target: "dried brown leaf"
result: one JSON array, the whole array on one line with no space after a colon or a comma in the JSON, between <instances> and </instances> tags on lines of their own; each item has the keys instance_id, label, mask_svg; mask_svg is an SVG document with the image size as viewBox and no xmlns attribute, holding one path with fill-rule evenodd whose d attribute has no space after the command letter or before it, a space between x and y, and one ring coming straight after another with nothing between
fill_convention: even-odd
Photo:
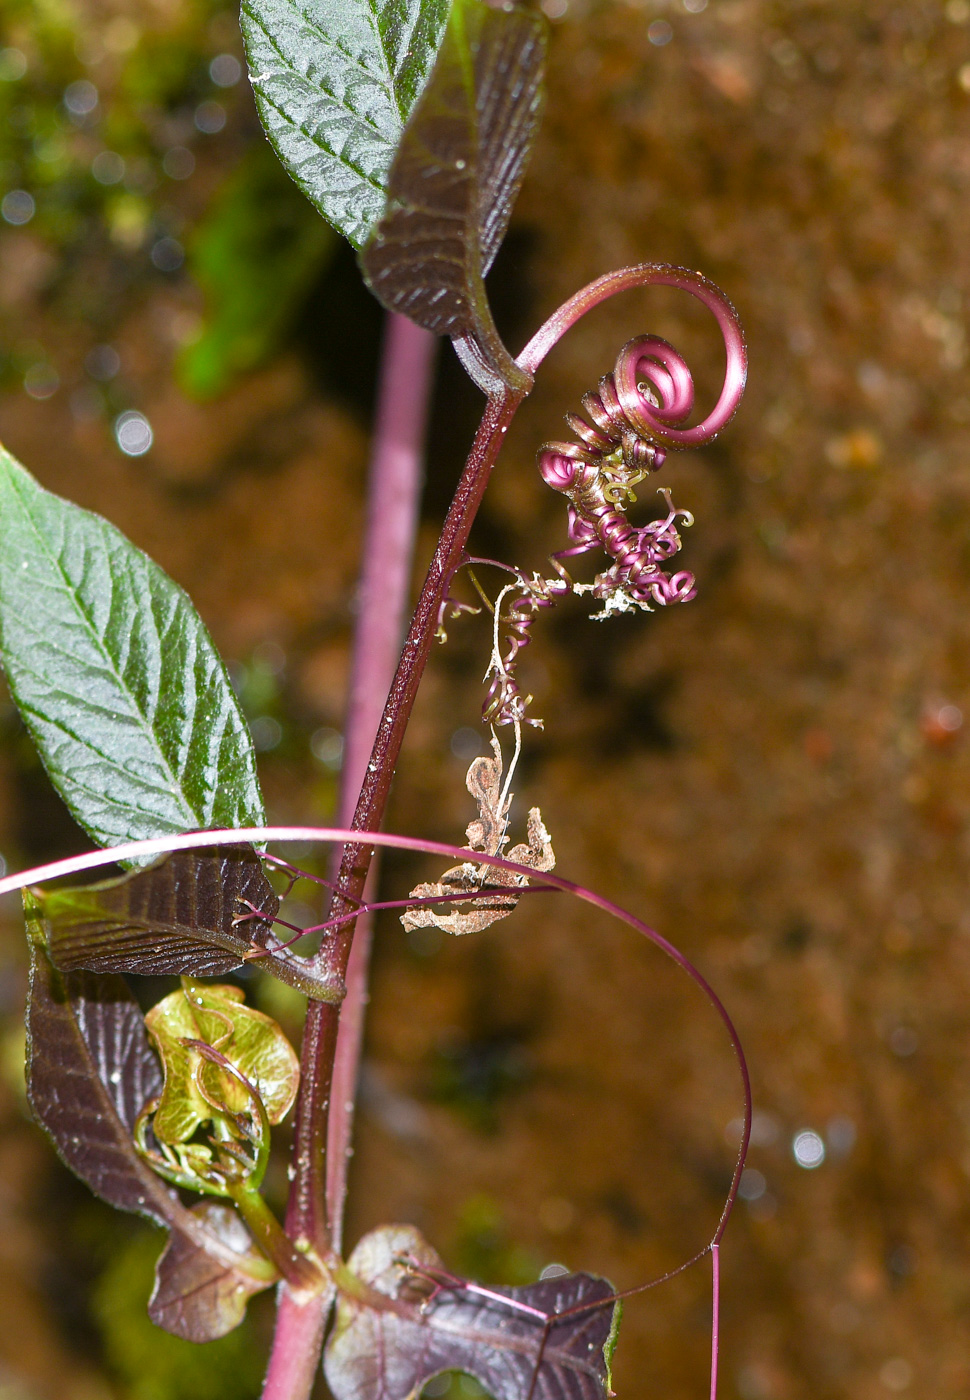
<instances>
[{"instance_id":1,"label":"dried brown leaf","mask_svg":"<svg viewBox=\"0 0 970 1400\"><path fill-rule=\"evenodd\" d=\"M413 899L453 899L458 908L449 909L445 903L409 909L400 918L406 931L424 927L436 927L455 936L478 932L505 917L518 905L518 892L529 883L526 876L497 867L488 868L470 861L446 870L438 883L421 883L410 892ZM505 858L543 874L555 867L555 855L539 809L531 808L527 820L527 843L518 845L505 853L509 809L513 794L502 797L503 764L500 743L492 736L493 757L481 756L472 761L466 776L466 787L479 805L479 816L465 828L469 851ZM486 880L488 887L511 891L499 894L486 894Z\"/></svg>"}]
</instances>

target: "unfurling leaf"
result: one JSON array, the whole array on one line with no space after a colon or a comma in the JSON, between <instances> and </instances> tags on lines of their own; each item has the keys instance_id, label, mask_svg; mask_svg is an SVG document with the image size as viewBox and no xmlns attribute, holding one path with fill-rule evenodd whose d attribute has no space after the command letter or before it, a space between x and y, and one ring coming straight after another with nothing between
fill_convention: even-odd
<instances>
[{"instance_id":1,"label":"unfurling leaf","mask_svg":"<svg viewBox=\"0 0 970 1400\"><path fill-rule=\"evenodd\" d=\"M527 877L508 870L467 862L446 871L439 882L418 884L410 893L416 899L451 897L459 907L447 913L442 903L407 910L400 918L405 930L434 926L455 936L479 931L511 913L518 903L519 893L484 896L483 884L517 890L528 884ZM501 856L543 874L555 868L555 856L538 807L529 810L527 825L528 844L516 845L506 855L508 815L513 793L502 794L503 767L500 743L492 736L493 758L479 757L472 761L466 776L466 787L479 804L479 818L469 824L466 830L469 851Z\"/></svg>"},{"instance_id":2,"label":"unfurling leaf","mask_svg":"<svg viewBox=\"0 0 970 1400\"><path fill-rule=\"evenodd\" d=\"M225 668L188 596L108 522L46 491L0 447L0 656L12 694L51 779L76 819L101 846L201 828L263 825L264 813L251 737Z\"/></svg>"},{"instance_id":3,"label":"unfurling leaf","mask_svg":"<svg viewBox=\"0 0 970 1400\"><path fill-rule=\"evenodd\" d=\"M240 846L173 853L147 869L86 886L31 891L36 917L41 921L48 950L55 965L68 972L76 969L149 975L223 976L252 958L263 969L316 999L337 1000L341 992L314 972L310 963L287 949L273 946L271 926L280 904L252 847Z\"/></svg>"},{"instance_id":4,"label":"unfurling leaf","mask_svg":"<svg viewBox=\"0 0 970 1400\"><path fill-rule=\"evenodd\" d=\"M470 376L487 394L525 382L494 326L483 282L503 239L539 123L548 25L539 11L509 6L493 8L479 0L453 0L448 26L432 75L405 129L389 175L387 208L361 255L361 265L370 287L388 309L404 314L430 330L451 336Z\"/></svg>"},{"instance_id":5,"label":"unfurling leaf","mask_svg":"<svg viewBox=\"0 0 970 1400\"><path fill-rule=\"evenodd\" d=\"M250 1110L252 1097L235 1076L218 1061L206 1058L192 1042L201 1042L212 1049L245 1079L259 1097L271 1125L281 1122L293 1104L299 1083L299 1061L279 1025L269 1017L245 1004L243 989L230 985L210 985L183 977L183 987L152 1007L145 1017L146 1026L164 1066L164 1085L151 1126L158 1141L174 1146L188 1141L201 1125Z\"/></svg>"},{"instance_id":6,"label":"unfurling leaf","mask_svg":"<svg viewBox=\"0 0 970 1400\"><path fill-rule=\"evenodd\" d=\"M401 1400L418 1395L427 1381L444 1370L461 1370L475 1377L495 1400L601 1400L610 1395L610 1364L621 1313L608 1281L586 1274L568 1274L524 1287L480 1289L446 1275L440 1259L415 1228L394 1225L370 1233L356 1248L346 1268L367 1287L356 1291L347 1286L340 1294L335 1323L325 1353L325 1374L335 1400ZM583 1311L559 1317L577 1307Z\"/></svg>"},{"instance_id":7,"label":"unfurling leaf","mask_svg":"<svg viewBox=\"0 0 970 1400\"><path fill-rule=\"evenodd\" d=\"M198 1240L174 1230L157 1262L155 1286L148 1304L149 1315L156 1324L189 1340L204 1341L226 1334L242 1321L249 1298L277 1279L276 1268L254 1247L246 1226L233 1208L212 1201L193 1206L188 1213L197 1218L210 1238L218 1239L238 1260L245 1262L247 1273L239 1267L227 1267L225 1262L200 1246Z\"/></svg>"},{"instance_id":8,"label":"unfurling leaf","mask_svg":"<svg viewBox=\"0 0 970 1400\"><path fill-rule=\"evenodd\" d=\"M356 0L243 0L241 25L256 103L264 127L285 168L314 205L356 248L362 245L384 207L387 176L405 124L434 64L448 12L448 0L375 0L365 6Z\"/></svg>"},{"instance_id":9,"label":"unfurling leaf","mask_svg":"<svg viewBox=\"0 0 970 1400\"><path fill-rule=\"evenodd\" d=\"M141 1012L122 978L81 972L63 975L53 967L34 933L28 1006L27 1082L30 1105L68 1167L107 1203L144 1216L172 1230L172 1250L178 1260L197 1255L197 1279L207 1258L210 1278L222 1278L217 1297L203 1289L196 1304L189 1289L183 1290L180 1304L168 1304L156 1320L170 1331L194 1341L212 1340L236 1326L248 1295L271 1284L276 1275L267 1260L256 1257L206 1218L184 1207L177 1195L137 1156L132 1139L135 1121L145 1102L160 1093L162 1078L158 1062L149 1045ZM173 1298L180 1288L168 1282L165 1296Z\"/></svg>"}]
</instances>

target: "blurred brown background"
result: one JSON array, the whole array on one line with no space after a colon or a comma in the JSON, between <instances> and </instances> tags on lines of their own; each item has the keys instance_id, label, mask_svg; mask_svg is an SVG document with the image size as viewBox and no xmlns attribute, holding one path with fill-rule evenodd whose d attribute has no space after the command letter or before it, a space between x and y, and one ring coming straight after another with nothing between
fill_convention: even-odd
<instances>
[{"instance_id":1,"label":"blurred brown background","mask_svg":"<svg viewBox=\"0 0 970 1400\"><path fill-rule=\"evenodd\" d=\"M575 602L540 621L522 671L547 728L529 736L515 785L522 807L540 803L565 875L592 885L648 919L699 963L736 1017L751 1061L758 1113L745 1193L725 1241L724 1400L958 1398L970 1388L970 1056L970 912L967 908L970 526L967 195L970 188L970 3L966 0L648 0L642 4L548 0L554 31L546 124L493 283L497 315L516 349L557 302L609 267L650 258L691 265L719 281L740 309L752 351L749 388L738 418L711 449L670 462L661 479L696 517L683 557L699 578L698 600L656 615L591 624ZM244 78L234 14L204 0L8 0L0 26L0 437L45 485L109 516L189 590L232 665L255 731L273 819L326 820L332 813L379 319L352 264L267 159ZM538 900L489 932L457 943L381 927L348 1236L396 1218L418 1223L453 1266L491 1280L525 1282L551 1261L593 1269L628 1287L673 1266L709 1239L730 1174L740 1104L728 1050L708 1007L660 955L576 907ZM3 1400L221 1400L256 1395L269 1311L256 1305L246 1331L210 1351L171 1344L141 1321L156 1239L97 1203L63 1171L22 1106L23 939L9 907L0 957L4 1073L0 1097L0 1394ZM704 401L717 391L720 358L712 323L672 291L619 298L587 320L550 358L520 415L476 530L476 548L532 569L565 543L565 510L537 479L532 456L636 332L655 330L686 350ZM456 623L426 678L394 796L393 828L456 841L473 813L462 778L476 747L487 630L481 619ZM705 1266L628 1305L615 1376L621 1396L704 1395L710 1295ZM8 707L0 746L0 849L12 869L79 845ZM427 560L480 405L445 349L434 416L420 562ZM389 859L384 885L398 895L433 866ZM822 1163L798 1165L797 1134L820 1146Z\"/></svg>"}]
</instances>

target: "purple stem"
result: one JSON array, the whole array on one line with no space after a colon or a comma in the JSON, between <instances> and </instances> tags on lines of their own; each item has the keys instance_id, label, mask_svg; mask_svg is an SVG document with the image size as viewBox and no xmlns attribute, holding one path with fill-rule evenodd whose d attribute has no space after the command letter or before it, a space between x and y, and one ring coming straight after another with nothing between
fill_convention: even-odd
<instances>
[{"instance_id":1,"label":"purple stem","mask_svg":"<svg viewBox=\"0 0 970 1400\"><path fill-rule=\"evenodd\" d=\"M719 1350L720 1276L720 1246L715 1242L712 1246L712 1340L711 1373L711 1383L710 1400L716 1400L717 1394Z\"/></svg>"},{"instance_id":2,"label":"purple stem","mask_svg":"<svg viewBox=\"0 0 970 1400\"><path fill-rule=\"evenodd\" d=\"M436 337L401 315L391 314L387 319L369 483L363 553L337 823L350 826L398 659L409 589L423 473L424 447L432 384ZM369 913L357 921L346 973L347 995L340 1009L328 1125L326 1195L332 1250L340 1253L349 1151L365 1012L373 923ZM372 866L368 883L373 884L376 872Z\"/></svg>"},{"instance_id":3,"label":"purple stem","mask_svg":"<svg viewBox=\"0 0 970 1400\"><path fill-rule=\"evenodd\" d=\"M326 1317L333 1294L332 1290L308 1301L299 1302L284 1283L278 1290L278 1303L273 1345L263 1386L262 1400L294 1400L311 1395L316 1379L323 1339Z\"/></svg>"},{"instance_id":4,"label":"purple stem","mask_svg":"<svg viewBox=\"0 0 970 1400\"><path fill-rule=\"evenodd\" d=\"M382 821L395 768L419 684L433 642L441 605L454 572L461 561L468 536L504 436L524 393L510 392L500 400L489 400L446 519L405 640L354 813L351 829L371 833ZM287 1211L287 1232L294 1241L317 1249L323 1257L330 1253L331 1243L326 1208L326 1149L339 1016L334 1006L315 1002L308 1009L301 1056L302 1076L295 1123L293 1156L294 1180ZM330 907L334 917L360 903L372 852L374 841L344 845L337 880L339 891ZM353 931L346 927L325 941L317 958L318 968L328 979L346 979Z\"/></svg>"},{"instance_id":5,"label":"purple stem","mask_svg":"<svg viewBox=\"0 0 970 1400\"><path fill-rule=\"evenodd\" d=\"M390 313L385 323L376 418L369 471L367 507L338 805L338 825L351 822L397 661L409 588L423 467L425 433L431 392L436 338L404 317ZM358 920L345 976L347 993L339 1012L312 1002L308 1007L301 1060L318 1070L310 1079L311 1096L297 1115L297 1141L309 1139L313 1170L303 1172L294 1185L287 1214L287 1229L295 1239L310 1239L320 1247L329 1221L331 1247L339 1251L355 1093L364 1021L373 920L366 914ZM273 1345L262 1400L301 1400L312 1388L330 1296L317 1300L318 1319L313 1316L313 1305L297 1301L285 1285L280 1289ZM320 1085L321 1047L333 1045L333 1077L330 1086ZM322 1086L333 1109L328 1115L317 1110ZM310 1357L309 1372L301 1369Z\"/></svg>"}]
</instances>

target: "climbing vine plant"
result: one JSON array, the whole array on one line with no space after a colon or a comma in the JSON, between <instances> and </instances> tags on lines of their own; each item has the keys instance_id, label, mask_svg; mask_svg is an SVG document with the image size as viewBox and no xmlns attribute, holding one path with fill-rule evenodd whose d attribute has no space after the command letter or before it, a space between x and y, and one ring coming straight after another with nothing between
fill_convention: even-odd
<instances>
[{"instance_id":1,"label":"climbing vine plant","mask_svg":"<svg viewBox=\"0 0 970 1400\"><path fill-rule=\"evenodd\" d=\"M0 889L23 888L31 964L27 1087L33 1111L68 1166L110 1205L146 1216L169 1231L148 1309L157 1325L197 1342L237 1327L253 1293L278 1286L278 1323L264 1400L296 1400L309 1394L320 1359L336 1400L404 1400L445 1370L470 1372L497 1400L600 1400L608 1394L622 1298L604 1278L570 1273L523 1287L488 1287L453 1274L412 1225L392 1224L372 1232L343 1260L341 1230L351 1105L333 1077L354 1085L356 1048L346 1026L358 1023L367 990L353 951L373 902L365 881L379 845L436 852L454 863L395 902L406 929L433 925L453 935L475 935L542 891L561 890L613 913L677 960L710 1001L738 1058L747 1124L751 1105L743 1054L727 1012L697 969L632 915L555 874L554 844L537 808L529 812L524 841L510 848L510 783L499 734L511 730L517 757L526 727L542 724L519 685L517 661L540 615L571 594L589 599L596 620L690 600L696 580L673 563L690 516L663 487L661 515L634 524L637 491L675 450L707 443L731 418L745 384L745 347L731 303L699 273L649 263L607 274L577 293L513 356L496 330L484 282L506 230L541 116L547 33L543 15L525 6L468 0L244 0L241 22L256 103L271 144L298 187L356 250L364 280L389 312L448 339L487 402L388 690L359 790L345 792L345 826L331 831L267 827L251 737L223 664L190 598L105 520L49 493L9 454L0 450L0 655L11 693L58 793L98 850L0 881ZM566 498L565 543L541 573L470 553L470 530L507 430L548 350L592 307L618 292L653 284L678 287L710 308L723 336L727 367L717 404L694 425L692 376L680 353L656 335L635 335L568 422L573 438L540 447L537 478ZM460 569L469 569L494 620L483 712L493 752L472 762L466 784L479 809L462 848L379 833L392 775L429 650L467 606L451 596ZM227 976L252 966L304 992L309 1004L301 1053ZM261 1194L276 1124L296 1112L288 1213L279 1221ZM295 838L332 843L330 878L307 874L268 848ZM316 927L294 928L280 919L280 898L302 879L314 883L322 912ZM127 979L144 975L179 977L179 986L143 1015ZM718 1252L746 1151L746 1129L729 1195L713 1235L695 1254L713 1259L716 1315ZM78 885L79 873L120 862L123 874ZM506 580L490 598L477 577L494 566ZM358 664L368 664L367 604L359 623ZM572 577L589 554L602 564L590 581ZM347 728L359 738L369 723L351 706ZM319 939L311 956L292 946L309 932ZM379 552L363 566L380 579Z\"/></svg>"}]
</instances>

